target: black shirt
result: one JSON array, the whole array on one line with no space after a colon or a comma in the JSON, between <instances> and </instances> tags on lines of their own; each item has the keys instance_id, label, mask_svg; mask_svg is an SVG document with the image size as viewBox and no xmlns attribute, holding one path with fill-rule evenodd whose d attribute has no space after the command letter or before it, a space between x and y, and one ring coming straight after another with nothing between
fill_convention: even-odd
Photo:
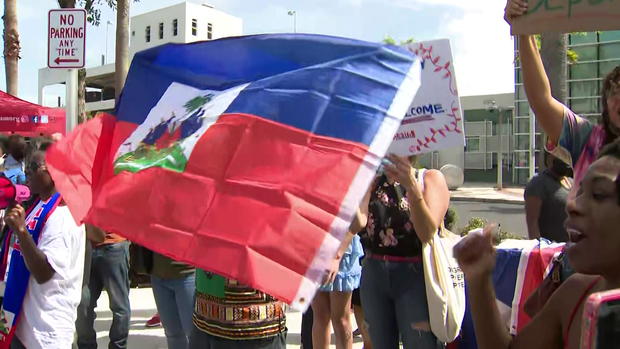
<instances>
[{"instance_id":1,"label":"black shirt","mask_svg":"<svg viewBox=\"0 0 620 349\"><path fill-rule=\"evenodd\" d=\"M527 185L524 194L525 198L530 197L538 197L542 202L538 223L541 236L549 240L559 242L565 242L569 239L563 222L567 219L566 207L566 203L569 190L560 183L548 169L534 176Z\"/></svg>"},{"instance_id":2,"label":"black shirt","mask_svg":"<svg viewBox=\"0 0 620 349\"><path fill-rule=\"evenodd\" d=\"M390 184L384 174L375 180L374 188L371 194L369 205L368 222L365 230L362 234L367 249L371 254L405 257L412 257L421 255L422 245L414 229L413 224L410 219L409 204L406 195L406 190L398 183Z\"/></svg>"}]
</instances>

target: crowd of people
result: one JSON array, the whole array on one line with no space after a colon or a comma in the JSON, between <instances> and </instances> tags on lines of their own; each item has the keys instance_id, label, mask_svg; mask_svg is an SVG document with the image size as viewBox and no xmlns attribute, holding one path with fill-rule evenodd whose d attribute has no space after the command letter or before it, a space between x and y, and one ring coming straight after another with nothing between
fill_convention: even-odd
<instances>
[{"instance_id":1,"label":"crowd of people","mask_svg":"<svg viewBox=\"0 0 620 349\"><path fill-rule=\"evenodd\" d=\"M519 56L527 98L538 122L548 136L546 169L532 179L525 190L525 211L529 238L566 242L565 254L569 272L562 276L562 283L534 315L532 321L514 337L500 317L491 276L495 263L491 224L480 233L467 234L454 248L454 255L464 273L478 346L482 349L515 348L579 348L584 300L590 293L620 288L620 254L616 253L620 244L620 117L620 65L602 81L602 118L598 125L578 115L553 98L534 36L518 36ZM45 152L52 140L34 140L29 143L22 136L12 135L5 141L0 162L4 177L16 184L28 184L34 196L30 202L12 204L4 213L2 232L2 305L0 337L13 348L69 348L75 343L79 349L96 348L95 308L103 290L107 293L113 318L109 333L109 348L127 348L130 321L130 242L123 237L94 227L76 225L45 165ZM323 282L302 322L302 347L328 349L333 329L337 349L352 349L354 333L351 318L353 312L366 349L418 348L423 349L443 347L431 328L426 293L422 249L441 229L451 198L443 175L437 170L416 169L416 157L403 157L389 154L369 187ZM169 348L285 348L287 339L286 306L276 298L241 283L177 261L140 247L141 273L148 275L157 309ZM504 17L509 24L528 10L527 1L508 0Z\"/></svg>"}]
</instances>

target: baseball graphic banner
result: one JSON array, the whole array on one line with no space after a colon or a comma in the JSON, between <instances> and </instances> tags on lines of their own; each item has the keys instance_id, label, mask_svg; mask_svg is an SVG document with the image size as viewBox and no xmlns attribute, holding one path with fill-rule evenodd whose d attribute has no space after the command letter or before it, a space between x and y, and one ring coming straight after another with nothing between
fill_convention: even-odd
<instances>
[{"instance_id":1,"label":"baseball graphic banner","mask_svg":"<svg viewBox=\"0 0 620 349\"><path fill-rule=\"evenodd\" d=\"M395 135L394 140L388 151L399 155L414 155L452 147L463 147L465 143L463 127L462 112L456 82L452 54L449 39L418 42L407 45L406 48L422 60L421 86L414 98L404 117L401 126Z\"/></svg>"}]
</instances>

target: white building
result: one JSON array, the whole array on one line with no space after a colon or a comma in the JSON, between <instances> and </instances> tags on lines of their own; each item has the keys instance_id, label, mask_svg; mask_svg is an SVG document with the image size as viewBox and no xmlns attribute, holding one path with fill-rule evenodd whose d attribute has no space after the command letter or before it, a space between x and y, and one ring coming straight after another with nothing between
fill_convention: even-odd
<instances>
[{"instance_id":1,"label":"white building","mask_svg":"<svg viewBox=\"0 0 620 349\"><path fill-rule=\"evenodd\" d=\"M130 18L130 59L137 52L167 43L187 43L199 41L219 39L225 37L242 35L243 29L242 19L228 14L216 9L212 5L187 2L178 4L139 15ZM114 108L114 77L115 65L112 63L86 69L86 111L110 110ZM46 68L41 68L39 72L38 85L38 103L43 104L45 87L56 84L65 84L66 71Z\"/></svg>"},{"instance_id":2,"label":"white building","mask_svg":"<svg viewBox=\"0 0 620 349\"><path fill-rule=\"evenodd\" d=\"M153 47L172 42L179 43L185 43L223 38L224 37L242 35L242 20L238 18L220 11L209 5L185 2L180 4L132 17L130 25L130 52L132 56L137 52Z\"/></svg>"},{"instance_id":3,"label":"white building","mask_svg":"<svg viewBox=\"0 0 620 349\"><path fill-rule=\"evenodd\" d=\"M419 162L423 167L439 169L448 164L455 165L464 170L465 181L481 183L486 182L494 184L497 178L498 154L501 148L502 158L503 180L508 184L512 183L516 168L524 167L522 158L529 156L528 152L520 153L514 149L515 138L513 129L517 126L513 125L514 93L499 94L471 96L462 96L460 99L463 112L466 143L466 147L454 147L425 154L420 157Z\"/></svg>"}]
</instances>

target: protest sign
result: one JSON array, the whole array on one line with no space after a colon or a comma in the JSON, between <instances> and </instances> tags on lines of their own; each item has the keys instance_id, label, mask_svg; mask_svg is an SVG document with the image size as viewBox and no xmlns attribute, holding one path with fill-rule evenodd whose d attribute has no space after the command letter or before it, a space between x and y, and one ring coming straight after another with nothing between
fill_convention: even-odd
<instances>
[{"instance_id":1,"label":"protest sign","mask_svg":"<svg viewBox=\"0 0 620 349\"><path fill-rule=\"evenodd\" d=\"M525 34L537 34L547 32L562 32L566 33L571 32L620 29L620 1L616 0L535 0L529 2L528 10L527 14L518 18L514 19L512 26L512 35Z\"/></svg>"},{"instance_id":2,"label":"protest sign","mask_svg":"<svg viewBox=\"0 0 620 349\"><path fill-rule=\"evenodd\" d=\"M413 155L451 147L463 147L465 143L461 108L456 83L450 44L448 39L410 43L407 48L422 59L421 86L413 100L388 151L400 155Z\"/></svg>"}]
</instances>

